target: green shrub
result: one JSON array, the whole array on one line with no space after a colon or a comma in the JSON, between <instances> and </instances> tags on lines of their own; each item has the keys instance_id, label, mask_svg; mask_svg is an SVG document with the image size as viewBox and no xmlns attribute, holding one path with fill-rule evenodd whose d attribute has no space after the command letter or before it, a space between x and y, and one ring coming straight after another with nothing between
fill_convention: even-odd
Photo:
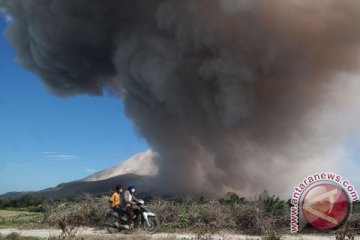
<instances>
[{"instance_id":1,"label":"green shrub","mask_svg":"<svg viewBox=\"0 0 360 240\"><path fill-rule=\"evenodd\" d=\"M46 201L47 200L43 197L29 194L17 199L12 199L0 200L0 209L10 209L27 211L36 212L43 212L44 210L43 205Z\"/></svg>"},{"instance_id":2,"label":"green shrub","mask_svg":"<svg viewBox=\"0 0 360 240\"><path fill-rule=\"evenodd\" d=\"M224 198L220 199L219 200L220 203L225 204L229 204L242 203L246 203L246 199L242 197L239 197L236 193L232 192L227 192L229 193L226 193Z\"/></svg>"},{"instance_id":3,"label":"green shrub","mask_svg":"<svg viewBox=\"0 0 360 240\"><path fill-rule=\"evenodd\" d=\"M231 230L235 230L237 228L237 224L235 220L233 219L228 219L227 222L226 227Z\"/></svg>"},{"instance_id":4,"label":"green shrub","mask_svg":"<svg viewBox=\"0 0 360 240\"><path fill-rule=\"evenodd\" d=\"M260 201L264 204L266 212L271 214L274 215L282 215L284 214L284 210L287 210L287 202L284 201L274 195L273 196L269 196L267 192L265 190L259 197L259 201Z\"/></svg>"},{"instance_id":5,"label":"green shrub","mask_svg":"<svg viewBox=\"0 0 360 240\"><path fill-rule=\"evenodd\" d=\"M7 240L17 240L21 239L21 238L20 234L16 233L17 232L13 232L9 234L4 238Z\"/></svg>"},{"instance_id":6,"label":"green shrub","mask_svg":"<svg viewBox=\"0 0 360 240\"><path fill-rule=\"evenodd\" d=\"M353 203L353 213L360 213L360 201L358 200L354 202Z\"/></svg>"},{"instance_id":7,"label":"green shrub","mask_svg":"<svg viewBox=\"0 0 360 240\"><path fill-rule=\"evenodd\" d=\"M21 224L27 224L36 222L40 222L43 221L43 216L42 214L32 213L33 214L29 214L19 215L15 216L7 220L9 223L18 225Z\"/></svg>"},{"instance_id":8,"label":"green shrub","mask_svg":"<svg viewBox=\"0 0 360 240\"><path fill-rule=\"evenodd\" d=\"M351 214L347 222L346 221L346 226L345 226L337 231L339 232L343 231L347 232L352 233L356 235L359 235L360 233L360 213L355 213Z\"/></svg>"},{"instance_id":9,"label":"green shrub","mask_svg":"<svg viewBox=\"0 0 360 240\"><path fill-rule=\"evenodd\" d=\"M280 240L281 238L281 236L277 234L278 233L271 231L273 232L271 232L265 236L261 238L264 240Z\"/></svg>"}]
</instances>

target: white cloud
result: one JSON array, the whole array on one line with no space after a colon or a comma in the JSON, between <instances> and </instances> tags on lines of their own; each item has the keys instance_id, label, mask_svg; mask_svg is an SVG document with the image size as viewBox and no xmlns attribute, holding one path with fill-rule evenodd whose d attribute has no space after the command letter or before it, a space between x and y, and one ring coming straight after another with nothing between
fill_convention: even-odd
<instances>
[{"instance_id":1,"label":"white cloud","mask_svg":"<svg viewBox=\"0 0 360 240\"><path fill-rule=\"evenodd\" d=\"M43 151L42 153L46 155L51 154L57 154L57 152L51 151Z\"/></svg>"},{"instance_id":2,"label":"white cloud","mask_svg":"<svg viewBox=\"0 0 360 240\"><path fill-rule=\"evenodd\" d=\"M55 155L49 155L46 157L60 160L72 160L79 159L79 156L73 155L66 155L59 154Z\"/></svg>"},{"instance_id":3,"label":"white cloud","mask_svg":"<svg viewBox=\"0 0 360 240\"><path fill-rule=\"evenodd\" d=\"M50 159L59 160L75 160L80 159L80 157L76 155L70 154L65 154L59 153L52 151L44 151L43 154L44 154L46 158Z\"/></svg>"},{"instance_id":4,"label":"white cloud","mask_svg":"<svg viewBox=\"0 0 360 240\"><path fill-rule=\"evenodd\" d=\"M96 171L93 169L88 168L84 170L89 173L94 173Z\"/></svg>"}]
</instances>

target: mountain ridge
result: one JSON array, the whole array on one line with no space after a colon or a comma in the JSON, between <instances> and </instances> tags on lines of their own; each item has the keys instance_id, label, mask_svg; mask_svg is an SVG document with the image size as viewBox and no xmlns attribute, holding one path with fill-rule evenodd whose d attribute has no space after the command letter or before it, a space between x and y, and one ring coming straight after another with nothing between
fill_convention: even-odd
<instances>
[{"instance_id":1,"label":"mountain ridge","mask_svg":"<svg viewBox=\"0 0 360 240\"><path fill-rule=\"evenodd\" d=\"M21 198L21 197L29 194L36 195L52 199L62 199L70 197L80 198L87 194L99 196L100 195L106 195L114 191L114 187L119 184L123 185L125 188L129 183L137 185L138 195L147 196L161 195L161 193L155 190L155 181L157 170L154 160L156 153L151 150L147 150L147 151L136 154L130 158L112 167L102 170L82 179L73 181L66 183L61 183L54 187L48 188L38 191L10 192L0 195L0 199L6 199Z\"/></svg>"}]
</instances>

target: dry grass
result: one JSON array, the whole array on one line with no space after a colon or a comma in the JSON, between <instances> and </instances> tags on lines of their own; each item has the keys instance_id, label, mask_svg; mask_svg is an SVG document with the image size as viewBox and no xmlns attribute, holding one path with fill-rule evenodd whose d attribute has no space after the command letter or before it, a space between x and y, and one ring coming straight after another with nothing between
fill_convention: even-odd
<instances>
[{"instance_id":1,"label":"dry grass","mask_svg":"<svg viewBox=\"0 0 360 240\"><path fill-rule=\"evenodd\" d=\"M156 213L161 223L161 230L165 232L183 231L195 233L201 235L208 233L217 233L224 230L229 232L259 235L266 235L271 233L288 227L289 217L289 209L286 203L275 198L265 195L253 201L248 201L232 196L229 200L187 201L181 201L157 199L148 203L149 209ZM108 198L94 198L88 196L85 200L79 203L65 204L49 207L45 215L45 221L53 226L58 226L63 231L64 235L75 235L81 226L100 227L104 221L108 207Z\"/></svg>"},{"instance_id":2,"label":"dry grass","mask_svg":"<svg viewBox=\"0 0 360 240\"><path fill-rule=\"evenodd\" d=\"M43 215L42 213L38 213L21 211L16 211L0 210L0 226L1 228L12 227L21 228L25 228L44 227L41 223L43 219Z\"/></svg>"},{"instance_id":3,"label":"dry grass","mask_svg":"<svg viewBox=\"0 0 360 240\"><path fill-rule=\"evenodd\" d=\"M336 231L336 239L339 240L353 240L355 237L356 236L360 234L360 214L358 213L354 213L356 214L352 214L346 224L341 228Z\"/></svg>"},{"instance_id":4,"label":"dry grass","mask_svg":"<svg viewBox=\"0 0 360 240\"><path fill-rule=\"evenodd\" d=\"M84 226L95 227L100 227L104 221L107 213L108 205L108 198L95 198L88 195L82 202L76 203L64 203L52 205L47 205L45 214L44 218L44 222L48 223L51 226L55 226L59 227L62 231L64 236L75 236L78 231L80 227Z\"/></svg>"},{"instance_id":5,"label":"dry grass","mask_svg":"<svg viewBox=\"0 0 360 240\"><path fill-rule=\"evenodd\" d=\"M61 238L63 240L120 240L147 240L156 239L155 237L154 239L151 235L147 235L140 233L133 233L131 234L127 234L105 235L97 236L89 235L73 237L69 237ZM169 237L164 237L160 239L167 240L171 240L180 239L175 236L167 236ZM57 240L60 238L56 237L52 237L54 238L48 238L48 240ZM187 238L187 239L192 240L198 240L196 239L191 239Z\"/></svg>"},{"instance_id":6,"label":"dry grass","mask_svg":"<svg viewBox=\"0 0 360 240\"><path fill-rule=\"evenodd\" d=\"M224 230L230 231L238 233L255 234L261 235L270 233L288 226L288 207L284 204L281 208L281 213L276 215L272 212L267 210L266 206L263 202L258 200L247 202L222 203L218 200L214 200L202 203L192 201L184 202L157 200L150 203L150 208L156 212L162 225L177 229L180 229L197 233L215 233Z\"/></svg>"},{"instance_id":7,"label":"dry grass","mask_svg":"<svg viewBox=\"0 0 360 240\"><path fill-rule=\"evenodd\" d=\"M33 213L21 211L16 211L4 210L0 210L0 218L8 218L15 217L21 215L28 215Z\"/></svg>"}]
</instances>

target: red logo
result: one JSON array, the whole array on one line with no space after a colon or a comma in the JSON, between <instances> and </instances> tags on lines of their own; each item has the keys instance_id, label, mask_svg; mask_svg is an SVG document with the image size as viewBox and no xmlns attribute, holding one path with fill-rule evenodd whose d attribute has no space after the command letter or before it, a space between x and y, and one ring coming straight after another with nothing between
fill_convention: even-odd
<instances>
[{"instance_id":1,"label":"red logo","mask_svg":"<svg viewBox=\"0 0 360 240\"><path fill-rule=\"evenodd\" d=\"M343 189L332 184L326 183L319 183L309 189L304 196L301 203L301 208L305 219L309 224L315 228L322 230L327 230L335 228L343 224L348 218L351 206L351 203L346 193Z\"/></svg>"}]
</instances>

